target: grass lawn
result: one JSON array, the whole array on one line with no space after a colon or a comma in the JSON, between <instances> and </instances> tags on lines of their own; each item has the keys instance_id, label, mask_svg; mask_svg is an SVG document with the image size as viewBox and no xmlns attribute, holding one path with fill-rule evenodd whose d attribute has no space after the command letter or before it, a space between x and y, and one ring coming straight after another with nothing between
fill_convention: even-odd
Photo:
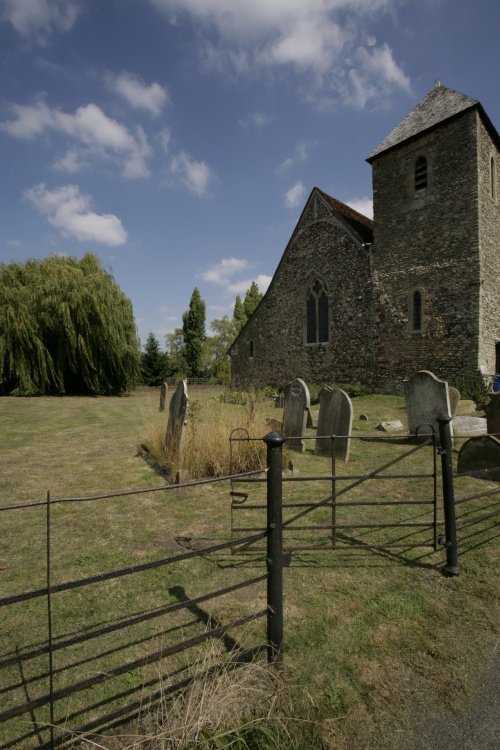
<instances>
[{"instance_id":1,"label":"grass lawn","mask_svg":"<svg viewBox=\"0 0 500 750\"><path fill-rule=\"evenodd\" d=\"M299 746L307 748L413 748L413 731L423 716L457 710L465 704L492 653L498 632L498 551L494 517L477 523L478 516L489 513L499 501L495 495L458 505L459 524L477 521L459 531L461 576L443 578L444 549L432 549L432 506L344 506L337 508L337 551L329 550L331 508L321 507L294 525L318 527L286 530L284 546L297 549L285 574L285 680L289 727ZM159 391L138 391L122 398L0 398L0 507L62 496L78 496L162 485L164 481L138 454L137 447L150 433L165 429L167 416L158 412ZM231 486L225 483L80 503L54 504L51 508L51 585L180 553L192 547L231 538ZM58 594L51 600L55 640L173 602L185 593L192 597L266 572L262 554L232 555L225 552ZM261 610L265 605L265 581L210 601L109 635L54 652L55 690L110 670L162 646L204 632L207 616L224 623ZM0 597L46 586L46 508L1 511L0 564ZM354 430L349 464L338 464L337 489L409 450L411 445L366 440L379 420L406 419L403 398L375 395L354 399ZM81 713L85 706L104 703L101 713L129 700L126 694L163 673L181 679L192 669L195 656L183 654L142 668L58 702L55 719L77 727L99 712ZM0 609L0 656L42 644L47 638L47 603L43 597ZM47 693L47 654L0 671L0 703L5 709ZM359 485L338 500L346 501L432 498L432 478L390 480L384 477ZM229 426L249 425L249 407L219 403L217 388L189 389L196 419L190 430L199 430L221 413ZM305 453L286 454L293 465L289 479L329 475L330 459L313 455L314 441L309 441ZM322 499L332 491L330 482L288 481L282 490L286 504ZM426 447L392 467L391 473L427 473L432 470L432 450ZM245 648L265 639L263 619L230 632L233 639ZM30 729L27 715L0 724L0 747ZM456 482L455 495L461 497L495 488L497 484L467 477ZM262 511L236 510L233 522L246 528L263 526ZM247 503L259 504L265 496L264 484L236 484L250 493ZM255 405L260 421L281 416L270 401ZM47 707L34 709L40 738L46 739ZM427 525L379 530L367 526L378 522ZM16 747L35 747L34 739L24 739ZM299 548L323 544L325 551L308 551ZM441 494L438 486L440 534L442 530ZM369 550L371 544L400 546ZM285 521L297 509L285 508Z\"/></svg>"}]
</instances>

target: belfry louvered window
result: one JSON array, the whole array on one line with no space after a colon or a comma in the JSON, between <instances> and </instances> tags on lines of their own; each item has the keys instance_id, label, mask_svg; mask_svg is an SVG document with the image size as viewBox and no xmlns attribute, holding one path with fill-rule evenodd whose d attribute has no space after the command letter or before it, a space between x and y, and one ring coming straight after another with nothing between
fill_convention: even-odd
<instances>
[{"instance_id":1,"label":"belfry louvered window","mask_svg":"<svg viewBox=\"0 0 500 750\"><path fill-rule=\"evenodd\" d=\"M307 292L306 309L306 341L308 344L315 343L326 343L329 339L329 308L327 291L323 282L317 278L310 285Z\"/></svg>"},{"instance_id":2,"label":"belfry louvered window","mask_svg":"<svg viewBox=\"0 0 500 750\"><path fill-rule=\"evenodd\" d=\"M419 156L415 163L415 191L421 190L427 187L427 159L423 156Z\"/></svg>"}]
</instances>

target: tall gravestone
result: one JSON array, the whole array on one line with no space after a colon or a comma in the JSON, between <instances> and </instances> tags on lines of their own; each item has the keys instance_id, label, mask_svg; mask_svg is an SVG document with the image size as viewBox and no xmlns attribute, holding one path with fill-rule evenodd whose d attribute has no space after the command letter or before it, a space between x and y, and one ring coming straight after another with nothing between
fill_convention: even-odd
<instances>
[{"instance_id":1,"label":"tall gravestone","mask_svg":"<svg viewBox=\"0 0 500 750\"><path fill-rule=\"evenodd\" d=\"M491 393L489 401L485 408L487 420L487 433L500 436L500 393Z\"/></svg>"},{"instance_id":2,"label":"tall gravestone","mask_svg":"<svg viewBox=\"0 0 500 750\"><path fill-rule=\"evenodd\" d=\"M307 414L310 404L310 396L308 388L304 381L299 378L297 378L285 386L284 398L283 431L287 438L287 447L297 451L303 452L305 448L303 437L306 428Z\"/></svg>"},{"instance_id":3,"label":"tall gravestone","mask_svg":"<svg viewBox=\"0 0 500 750\"><path fill-rule=\"evenodd\" d=\"M320 404L315 451L316 455L331 455L332 449L332 441L325 438L332 435L338 436L334 440L335 457L347 463L349 457L350 443L353 415L353 409L351 400L345 392L340 389L332 389L325 385L320 392Z\"/></svg>"},{"instance_id":4,"label":"tall gravestone","mask_svg":"<svg viewBox=\"0 0 500 750\"><path fill-rule=\"evenodd\" d=\"M167 391L168 387L166 382L161 383L160 394L159 412L164 412L165 410L165 403Z\"/></svg>"},{"instance_id":5,"label":"tall gravestone","mask_svg":"<svg viewBox=\"0 0 500 750\"><path fill-rule=\"evenodd\" d=\"M409 433L415 434L418 426L423 426L419 430L419 435L430 434L429 424L433 427L439 438L439 430L438 417L451 417L451 413L447 382L439 379L430 371L422 370L403 382ZM452 426L450 422L450 429L452 432Z\"/></svg>"},{"instance_id":6,"label":"tall gravestone","mask_svg":"<svg viewBox=\"0 0 500 750\"><path fill-rule=\"evenodd\" d=\"M187 380L182 380L179 383L170 401L169 408L169 415L166 434L166 446L168 451L175 454L179 452L182 446L187 418L188 401Z\"/></svg>"}]
</instances>

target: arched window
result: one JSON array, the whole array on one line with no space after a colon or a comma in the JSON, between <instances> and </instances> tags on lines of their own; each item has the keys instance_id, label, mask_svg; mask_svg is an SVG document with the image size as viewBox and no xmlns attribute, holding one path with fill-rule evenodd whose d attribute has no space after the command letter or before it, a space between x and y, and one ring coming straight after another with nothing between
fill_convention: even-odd
<instances>
[{"instance_id":1,"label":"arched window","mask_svg":"<svg viewBox=\"0 0 500 750\"><path fill-rule=\"evenodd\" d=\"M427 159L423 156L419 156L415 163L415 169L414 180L415 192L426 188L428 180L427 179Z\"/></svg>"},{"instance_id":2,"label":"arched window","mask_svg":"<svg viewBox=\"0 0 500 750\"><path fill-rule=\"evenodd\" d=\"M491 197L496 203L496 192L497 194L496 185L496 180L497 182L496 173L496 162L494 156L491 156L490 161L490 191Z\"/></svg>"},{"instance_id":3,"label":"arched window","mask_svg":"<svg viewBox=\"0 0 500 750\"><path fill-rule=\"evenodd\" d=\"M310 344L319 343L326 343L329 339L329 307L327 291L324 284L320 279L315 278L308 288L306 303L306 343Z\"/></svg>"}]
</instances>

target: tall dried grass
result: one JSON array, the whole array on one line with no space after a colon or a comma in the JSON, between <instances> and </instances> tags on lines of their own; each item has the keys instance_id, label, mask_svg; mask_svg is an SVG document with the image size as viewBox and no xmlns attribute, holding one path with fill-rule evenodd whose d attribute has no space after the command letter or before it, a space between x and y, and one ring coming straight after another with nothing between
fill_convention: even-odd
<instances>
[{"instance_id":1,"label":"tall dried grass","mask_svg":"<svg viewBox=\"0 0 500 750\"><path fill-rule=\"evenodd\" d=\"M193 479L204 477L216 477L264 468L266 464L266 446L261 440L248 439L266 435L269 431L269 426L264 417L257 412L255 401L251 398L243 408L222 403L217 399L212 399L208 402L190 401L187 424L181 452L174 450L165 441L165 423L150 424L142 441L144 447L155 463L173 477L179 470ZM237 439L230 440L231 435Z\"/></svg>"}]
</instances>

